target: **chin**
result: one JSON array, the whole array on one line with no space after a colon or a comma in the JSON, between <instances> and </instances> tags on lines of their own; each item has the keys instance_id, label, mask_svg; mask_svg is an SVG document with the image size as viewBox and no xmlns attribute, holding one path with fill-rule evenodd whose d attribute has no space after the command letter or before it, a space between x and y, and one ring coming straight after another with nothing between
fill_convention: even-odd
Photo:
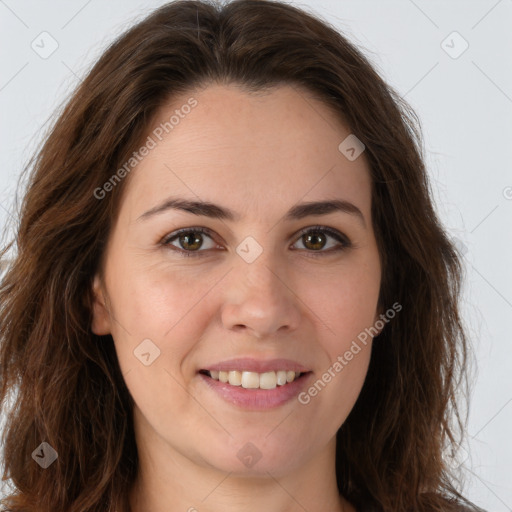
<instances>
[{"instance_id":1,"label":"chin","mask_svg":"<svg viewBox=\"0 0 512 512\"><path fill-rule=\"evenodd\" d=\"M288 438L288 447L281 440L275 439L271 442L264 439L268 432L261 436L261 443L255 437L247 436L243 440L240 436L236 440L230 438L230 443L222 447L218 444L202 454L203 460L211 467L224 472L239 476L268 477L268 472L276 477L284 475L300 467L306 453L296 448L302 444L293 442Z\"/></svg>"}]
</instances>

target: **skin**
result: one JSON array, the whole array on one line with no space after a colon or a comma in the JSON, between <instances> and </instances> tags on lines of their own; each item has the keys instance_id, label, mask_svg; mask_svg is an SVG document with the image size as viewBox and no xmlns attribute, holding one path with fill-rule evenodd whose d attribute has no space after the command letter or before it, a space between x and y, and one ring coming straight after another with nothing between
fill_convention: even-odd
<instances>
[{"instance_id":1,"label":"skin","mask_svg":"<svg viewBox=\"0 0 512 512\"><path fill-rule=\"evenodd\" d=\"M356 336L379 319L378 298L382 271L371 219L371 182L365 154L350 162L337 147L351 132L326 106L300 89L282 85L264 94L248 94L235 86L214 84L175 99L160 112L155 127L193 96L199 104L140 162L127 179L120 210L109 239L102 277L94 277L95 300L92 330L97 334L112 334L126 384L135 401L134 420L140 462L137 483L129 493L133 512L202 511L356 511L337 491L335 473L335 435L353 407L364 382L370 358L372 339L306 406L294 399L269 411L246 411L226 402L209 389L197 372L211 364L236 357L289 358L311 368L314 383L351 345ZM211 202L235 211L243 217L235 222L204 217L173 209L140 221L139 216L171 196ZM354 215L338 212L286 222L283 215L296 203L338 198L350 201L362 211L366 226ZM301 229L317 225L327 226L347 236L353 245L338 252L326 252L341 243L329 236L319 243L300 235ZM177 238L167 247L158 242L180 228L209 227L213 236L198 234L204 245L185 245ZM147 367L132 353L144 339L151 339L161 354ZM250 235L264 250L251 264L237 254L236 247ZM241 463L236 453L249 441L257 447L262 458L250 468ZM198 257L179 257L178 250L202 252Z\"/></svg>"}]
</instances>

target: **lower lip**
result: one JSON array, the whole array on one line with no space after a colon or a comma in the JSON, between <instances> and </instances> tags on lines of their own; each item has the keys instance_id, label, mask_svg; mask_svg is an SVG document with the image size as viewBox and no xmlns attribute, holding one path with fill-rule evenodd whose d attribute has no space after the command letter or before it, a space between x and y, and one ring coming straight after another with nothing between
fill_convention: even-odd
<instances>
[{"instance_id":1,"label":"lower lip","mask_svg":"<svg viewBox=\"0 0 512 512\"><path fill-rule=\"evenodd\" d=\"M265 410L274 408L282 405L291 400L300 393L313 373L309 372L292 382L269 390L257 389L247 389L240 386L235 386L221 382L203 374L198 374L205 383L222 398L226 401L239 407L248 410Z\"/></svg>"}]
</instances>

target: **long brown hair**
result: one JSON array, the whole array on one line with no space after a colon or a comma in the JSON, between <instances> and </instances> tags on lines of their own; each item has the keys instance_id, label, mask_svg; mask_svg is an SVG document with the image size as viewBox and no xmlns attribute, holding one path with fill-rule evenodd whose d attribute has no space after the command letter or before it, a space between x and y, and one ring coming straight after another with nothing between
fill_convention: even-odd
<instances>
[{"instance_id":1,"label":"long brown hair","mask_svg":"<svg viewBox=\"0 0 512 512\"><path fill-rule=\"evenodd\" d=\"M30 175L19 213L16 238L2 248L1 257L15 246L15 257L3 276L0 289L1 369L0 397L6 420L4 438L5 479L10 478L11 494L1 501L12 512L72 512L128 510L127 494L136 476L138 461L132 419L133 401L124 383L111 337L92 334L92 277L101 267L105 247L127 179L121 180L99 201L97 192L142 144L160 107L177 95L214 82L238 84L249 92L286 84L308 91L329 106L364 144L372 179L372 216L383 267L380 303L384 308L398 302L403 308L375 340L367 378L356 404L337 434L336 472L339 491L360 510L411 512L460 510L458 503L473 505L460 494L445 453L457 450L464 437L464 424L458 411L459 390L467 390L468 344L458 307L464 267L456 250L436 216L424 163L420 123L412 110L378 75L363 54L331 25L306 11L270 0L236 0L221 7L212 2L185 0L164 5L117 39L99 59L60 114L39 153L27 165ZM59 455L45 470L35 461L44 441ZM15 400L7 407L11 391Z\"/></svg>"}]
</instances>

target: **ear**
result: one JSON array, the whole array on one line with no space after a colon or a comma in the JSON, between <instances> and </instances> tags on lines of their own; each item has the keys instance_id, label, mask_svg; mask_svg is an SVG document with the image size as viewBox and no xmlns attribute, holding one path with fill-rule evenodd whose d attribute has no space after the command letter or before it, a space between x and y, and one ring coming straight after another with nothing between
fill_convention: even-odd
<instances>
[{"instance_id":1,"label":"ear","mask_svg":"<svg viewBox=\"0 0 512 512\"><path fill-rule=\"evenodd\" d=\"M93 289L94 298L93 303L93 316L91 329L94 334L103 335L111 334L111 328L110 315L105 303L105 294L102 287L99 275L94 276Z\"/></svg>"}]
</instances>

